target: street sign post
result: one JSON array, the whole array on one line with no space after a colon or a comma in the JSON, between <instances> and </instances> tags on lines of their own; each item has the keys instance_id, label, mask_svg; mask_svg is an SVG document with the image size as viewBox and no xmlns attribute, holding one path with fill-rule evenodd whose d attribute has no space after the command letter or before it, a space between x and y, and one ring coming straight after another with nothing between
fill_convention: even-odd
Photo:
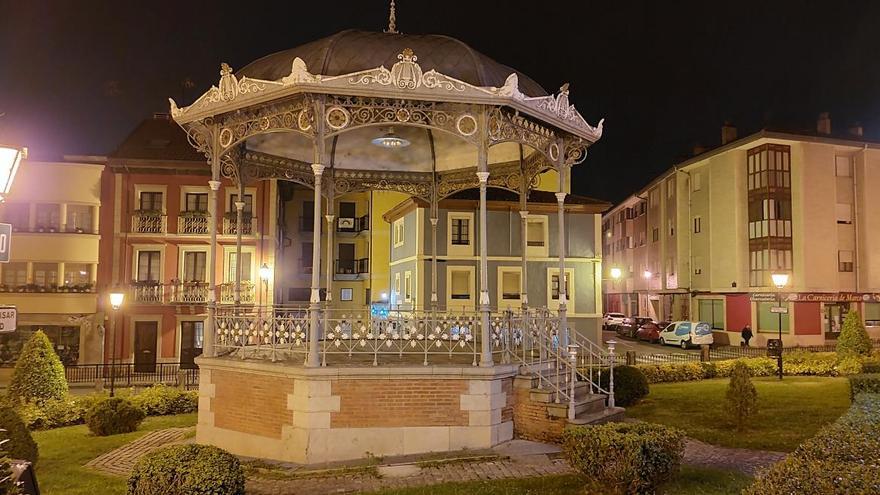
<instances>
[{"instance_id":1,"label":"street sign post","mask_svg":"<svg viewBox=\"0 0 880 495\"><path fill-rule=\"evenodd\" d=\"M0 306L0 333L8 333L16 330L17 318L17 311L15 306Z\"/></svg>"},{"instance_id":2,"label":"street sign post","mask_svg":"<svg viewBox=\"0 0 880 495\"><path fill-rule=\"evenodd\" d=\"M771 313L786 314L788 313L788 308L786 307L771 307Z\"/></svg>"},{"instance_id":3,"label":"street sign post","mask_svg":"<svg viewBox=\"0 0 880 495\"><path fill-rule=\"evenodd\" d=\"M12 225L7 223L0 223L0 263L7 263L10 259L10 252L12 232Z\"/></svg>"}]
</instances>

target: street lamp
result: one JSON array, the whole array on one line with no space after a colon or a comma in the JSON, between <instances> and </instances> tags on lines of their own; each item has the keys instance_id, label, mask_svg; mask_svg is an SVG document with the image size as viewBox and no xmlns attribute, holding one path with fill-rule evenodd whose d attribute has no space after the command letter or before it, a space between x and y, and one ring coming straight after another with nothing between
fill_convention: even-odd
<instances>
[{"instance_id":1,"label":"street lamp","mask_svg":"<svg viewBox=\"0 0 880 495\"><path fill-rule=\"evenodd\" d=\"M109 301L113 311L113 317L111 321L111 327L113 334L113 353L111 357L111 377L110 396L114 397L115 387L116 365L118 347L117 346L117 333L116 324L117 314L123 303L124 299L124 292L117 286L109 293Z\"/></svg>"},{"instance_id":2,"label":"street lamp","mask_svg":"<svg viewBox=\"0 0 880 495\"><path fill-rule=\"evenodd\" d=\"M9 193L14 179L20 164L21 160L27 158L27 148L22 148L4 145L0 145L0 202L4 201L6 197Z\"/></svg>"},{"instance_id":3,"label":"street lamp","mask_svg":"<svg viewBox=\"0 0 880 495\"><path fill-rule=\"evenodd\" d=\"M648 279L650 279L652 276L652 272L648 270L645 270L643 273L643 278Z\"/></svg>"},{"instance_id":4,"label":"street lamp","mask_svg":"<svg viewBox=\"0 0 880 495\"><path fill-rule=\"evenodd\" d=\"M617 280L622 276L622 272L620 268L614 267L610 269L610 274L612 278L612 279Z\"/></svg>"},{"instance_id":5,"label":"street lamp","mask_svg":"<svg viewBox=\"0 0 880 495\"><path fill-rule=\"evenodd\" d=\"M271 276L272 272L271 268L266 264L268 263L263 263L259 270L259 276L263 282L264 288L264 304L268 306L266 302L268 298L268 281Z\"/></svg>"},{"instance_id":6,"label":"street lamp","mask_svg":"<svg viewBox=\"0 0 880 495\"><path fill-rule=\"evenodd\" d=\"M771 276L773 283L777 289L777 307L776 311L778 316L778 346L779 344L777 359L778 376L781 381L783 378L783 366L782 355L783 351L782 338L782 313L783 309L782 305L781 292L784 287L789 283L789 275L786 273L772 273Z\"/></svg>"}]
</instances>

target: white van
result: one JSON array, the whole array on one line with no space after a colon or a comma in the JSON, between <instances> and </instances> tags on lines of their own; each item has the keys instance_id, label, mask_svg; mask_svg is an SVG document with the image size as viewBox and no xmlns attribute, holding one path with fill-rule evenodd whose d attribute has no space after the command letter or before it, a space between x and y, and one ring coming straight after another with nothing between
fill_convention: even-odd
<instances>
[{"instance_id":1,"label":"white van","mask_svg":"<svg viewBox=\"0 0 880 495\"><path fill-rule=\"evenodd\" d=\"M684 349L686 349L692 345L708 345L714 342L711 326L705 322L677 321L671 323L659 333L659 343L662 345L677 345Z\"/></svg>"}]
</instances>

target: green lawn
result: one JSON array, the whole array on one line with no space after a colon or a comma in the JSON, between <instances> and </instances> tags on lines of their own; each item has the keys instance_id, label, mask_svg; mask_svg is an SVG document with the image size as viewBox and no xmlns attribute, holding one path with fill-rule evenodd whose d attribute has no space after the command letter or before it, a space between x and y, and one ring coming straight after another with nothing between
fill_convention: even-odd
<instances>
[{"instance_id":1,"label":"green lawn","mask_svg":"<svg viewBox=\"0 0 880 495\"><path fill-rule=\"evenodd\" d=\"M781 382L775 377L752 378L758 392L759 412L744 432L736 432L723 410L728 379L718 379L689 382L653 384L650 388L650 394L639 405L627 408L627 416L647 421L674 426L685 430L689 436L718 446L790 452L805 440L811 437L824 425L837 419L850 405L848 383L846 378L809 377L786 377Z\"/></svg>"},{"instance_id":2,"label":"green lawn","mask_svg":"<svg viewBox=\"0 0 880 495\"><path fill-rule=\"evenodd\" d=\"M64 495L123 494L126 490L126 482L124 478L104 475L85 467L84 464L102 454L134 440L151 431L174 427L195 426L197 414L191 414L146 418L137 432L95 438L85 426L80 425L44 431L34 432L33 436L39 446L39 459L36 469L41 492L47 495Z\"/></svg>"},{"instance_id":3,"label":"green lawn","mask_svg":"<svg viewBox=\"0 0 880 495\"><path fill-rule=\"evenodd\" d=\"M421 487L374 492L375 495L456 495L460 494L481 495L600 495L605 490L591 491L586 489L583 481L578 475L559 475L543 477L494 481L482 481L451 483ZM657 492L662 495L715 495L738 494L752 481L750 477L736 473L703 468L684 466L678 477Z\"/></svg>"}]
</instances>

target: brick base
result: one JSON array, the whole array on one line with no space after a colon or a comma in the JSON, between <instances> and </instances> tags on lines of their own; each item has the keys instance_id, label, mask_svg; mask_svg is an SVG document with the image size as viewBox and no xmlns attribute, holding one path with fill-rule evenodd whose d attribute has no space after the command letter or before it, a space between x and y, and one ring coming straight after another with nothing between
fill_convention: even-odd
<instances>
[{"instance_id":1,"label":"brick base","mask_svg":"<svg viewBox=\"0 0 880 495\"><path fill-rule=\"evenodd\" d=\"M502 365L491 368L462 367L364 368L306 368L277 363L253 362L219 358L198 358L201 372L197 442L216 445L239 455L308 464L354 459L369 455L390 456L454 450L488 448L513 438L514 401L512 382L517 366Z\"/></svg>"},{"instance_id":2,"label":"brick base","mask_svg":"<svg viewBox=\"0 0 880 495\"><path fill-rule=\"evenodd\" d=\"M547 404L530 400L530 388L514 388L513 399L514 397L513 413L514 431L517 438L542 442L559 443L562 438L562 434L568 421L564 418L551 417L548 413Z\"/></svg>"}]
</instances>

